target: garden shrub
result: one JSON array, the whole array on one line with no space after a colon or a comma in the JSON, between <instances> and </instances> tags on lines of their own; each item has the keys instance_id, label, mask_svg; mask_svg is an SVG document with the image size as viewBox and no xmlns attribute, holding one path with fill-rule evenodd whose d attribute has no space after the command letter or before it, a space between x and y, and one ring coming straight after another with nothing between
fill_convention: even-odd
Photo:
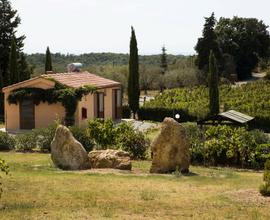
<instances>
[{"instance_id":1,"label":"garden shrub","mask_svg":"<svg viewBox=\"0 0 270 220\"><path fill-rule=\"evenodd\" d=\"M135 130L130 124L124 122L116 125L110 119L102 121L96 119L88 121L88 125L87 130L88 135L95 143L97 149L120 149L129 152L131 156L131 158L136 159L145 159L147 149L149 145L149 141L145 137L143 133Z\"/></svg>"},{"instance_id":2,"label":"garden shrub","mask_svg":"<svg viewBox=\"0 0 270 220\"><path fill-rule=\"evenodd\" d=\"M91 139L92 137L95 142L96 146L97 149L101 149L114 148L116 135L115 133L114 124L112 120L110 119L103 121L96 119L93 120L89 120L88 123L88 128L87 128L89 136Z\"/></svg>"},{"instance_id":3,"label":"garden shrub","mask_svg":"<svg viewBox=\"0 0 270 220\"><path fill-rule=\"evenodd\" d=\"M9 168L5 161L1 159L0 160L0 168L1 172L5 173L7 175L9 172ZM0 199L2 194L3 191L2 186L2 182L0 182ZM0 180L2 178L1 174L0 176Z\"/></svg>"},{"instance_id":4,"label":"garden shrub","mask_svg":"<svg viewBox=\"0 0 270 220\"><path fill-rule=\"evenodd\" d=\"M132 159L145 159L147 150L150 144L150 140L146 139L143 133L139 131L134 131L134 128L128 123L121 123L121 124L117 126L116 131L117 136L116 139L117 147L125 151L129 152Z\"/></svg>"},{"instance_id":5,"label":"garden shrub","mask_svg":"<svg viewBox=\"0 0 270 220\"><path fill-rule=\"evenodd\" d=\"M10 150L14 149L15 145L15 141L14 137L11 136L5 132L1 132L0 130L0 149L1 151Z\"/></svg>"},{"instance_id":6,"label":"garden shrub","mask_svg":"<svg viewBox=\"0 0 270 220\"><path fill-rule=\"evenodd\" d=\"M73 135L75 139L79 141L83 146L87 152L92 151L94 146L94 142L93 140L89 135L86 127L72 126L73 127L69 127L69 128Z\"/></svg>"},{"instance_id":7,"label":"garden shrub","mask_svg":"<svg viewBox=\"0 0 270 220\"><path fill-rule=\"evenodd\" d=\"M33 132L29 132L29 133L20 134L16 135L15 139L16 141L16 149L20 151L31 151L37 147L37 143L36 136Z\"/></svg>"},{"instance_id":8,"label":"garden shrub","mask_svg":"<svg viewBox=\"0 0 270 220\"><path fill-rule=\"evenodd\" d=\"M270 196L270 160L267 160L265 164L265 168L263 178L264 183L260 186L260 193L264 196Z\"/></svg>"}]
</instances>

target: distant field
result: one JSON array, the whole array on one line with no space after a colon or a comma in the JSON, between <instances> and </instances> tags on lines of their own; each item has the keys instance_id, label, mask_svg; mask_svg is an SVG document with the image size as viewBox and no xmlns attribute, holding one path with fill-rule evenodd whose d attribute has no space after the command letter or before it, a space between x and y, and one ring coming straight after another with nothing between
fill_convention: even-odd
<instances>
[{"instance_id":1,"label":"distant field","mask_svg":"<svg viewBox=\"0 0 270 220\"><path fill-rule=\"evenodd\" d=\"M191 176L182 176L177 174L167 175L153 175L147 174L151 163L146 161L141 162L137 161L133 162L134 169L132 173L118 172L108 170L98 171L64 172L53 167L49 154L26 154L11 152L7 153L0 153L0 158L4 158L10 165L10 176L3 178L4 193L1 200L0 219L62 219L163 219L270 219L270 201L258 195L258 188L262 180L262 173L250 171L241 171L225 168L213 168L191 167Z\"/></svg>"}]
</instances>

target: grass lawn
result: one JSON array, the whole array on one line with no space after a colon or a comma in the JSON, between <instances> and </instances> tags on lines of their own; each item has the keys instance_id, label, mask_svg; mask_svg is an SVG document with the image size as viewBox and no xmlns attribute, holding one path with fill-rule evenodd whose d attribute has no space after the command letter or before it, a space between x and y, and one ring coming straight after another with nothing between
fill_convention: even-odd
<instances>
[{"instance_id":1,"label":"grass lawn","mask_svg":"<svg viewBox=\"0 0 270 220\"><path fill-rule=\"evenodd\" d=\"M224 168L213 168L191 167L192 176L183 176L174 174L170 175L151 175L147 173L151 162L133 162L134 171L132 173L105 171L97 171L65 172L54 168L48 154L27 154L10 152L8 153L0 153L0 157L6 160L10 166L10 175L2 178L4 191L0 203L0 219L36 219L40 220L45 219L113 219L211 219L270 219L270 200L260 196L258 192L258 188L262 181L262 173Z\"/></svg>"}]
</instances>

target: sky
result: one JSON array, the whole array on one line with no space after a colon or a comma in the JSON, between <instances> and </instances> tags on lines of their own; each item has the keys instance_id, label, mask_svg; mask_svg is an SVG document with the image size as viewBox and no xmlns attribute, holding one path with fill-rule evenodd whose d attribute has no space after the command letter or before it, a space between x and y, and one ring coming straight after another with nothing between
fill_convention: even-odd
<instances>
[{"instance_id":1,"label":"sky","mask_svg":"<svg viewBox=\"0 0 270 220\"><path fill-rule=\"evenodd\" d=\"M195 53L194 47L198 39L201 35L205 17L215 12L217 18L238 16L243 17L254 17L264 21L266 25L270 25L270 0L154 0L11 0L12 7L18 10L18 13L21 19L21 24L18 30L18 34L23 34L26 36L24 52L29 53L45 53L46 47L49 46L52 53L58 52L63 53L77 54L95 52L129 53L130 27L134 25L138 43L139 54L145 55L154 54L159 54L163 45L167 48L167 53L189 55Z\"/></svg>"}]
</instances>

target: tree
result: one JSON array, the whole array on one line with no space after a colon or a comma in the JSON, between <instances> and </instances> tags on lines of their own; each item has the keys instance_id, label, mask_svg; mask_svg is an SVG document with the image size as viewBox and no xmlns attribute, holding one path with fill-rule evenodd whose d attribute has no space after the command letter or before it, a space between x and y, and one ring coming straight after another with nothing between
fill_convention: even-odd
<instances>
[{"instance_id":1,"label":"tree","mask_svg":"<svg viewBox=\"0 0 270 220\"><path fill-rule=\"evenodd\" d=\"M214 115L219 113L219 97L218 78L218 73L215 55L214 55L213 51L210 51L209 62L209 74L208 78L209 96L209 103L210 115Z\"/></svg>"},{"instance_id":2,"label":"tree","mask_svg":"<svg viewBox=\"0 0 270 220\"><path fill-rule=\"evenodd\" d=\"M52 71L52 63L51 54L49 48L50 47L47 47L46 52L45 68L45 73L48 71Z\"/></svg>"},{"instance_id":3,"label":"tree","mask_svg":"<svg viewBox=\"0 0 270 220\"><path fill-rule=\"evenodd\" d=\"M163 92L164 90L164 76L168 68L167 59L166 49L165 46L162 47L161 62L160 66L161 70L161 74L162 76L160 78L160 92Z\"/></svg>"},{"instance_id":4,"label":"tree","mask_svg":"<svg viewBox=\"0 0 270 220\"><path fill-rule=\"evenodd\" d=\"M210 52L212 50L216 57L220 57L220 52L216 34L215 33L214 28L215 30L216 21L214 13L212 13L210 17L206 17L204 26L203 31L203 37L199 38L197 43L195 47L195 49L198 54L196 62L196 64L200 70L202 70L206 73L208 72L208 68Z\"/></svg>"},{"instance_id":5,"label":"tree","mask_svg":"<svg viewBox=\"0 0 270 220\"><path fill-rule=\"evenodd\" d=\"M20 76L20 80L23 81L29 79L30 79L32 72L32 71L28 64L26 60L25 54L22 52L21 54L20 52L20 57L18 63L18 67Z\"/></svg>"},{"instance_id":6,"label":"tree","mask_svg":"<svg viewBox=\"0 0 270 220\"><path fill-rule=\"evenodd\" d=\"M139 77L139 66L138 53L137 42L135 32L133 27L131 27L131 31L130 48L129 66L128 85L128 102L129 106L133 113L135 119L135 114L136 114L139 108L139 98L140 94Z\"/></svg>"},{"instance_id":7,"label":"tree","mask_svg":"<svg viewBox=\"0 0 270 220\"><path fill-rule=\"evenodd\" d=\"M10 59L9 60L10 62L9 67L10 83L11 84L12 84L16 83L20 81L20 78L18 70L18 65L17 52L15 39L13 39L11 45Z\"/></svg>"},{"instance_id":8,"label":"tree","mask_svg":"<svg viewBox=\"0 0 270 220\"><path fill-rule=\"evenodd\" d=\"M12 40L14 39L16 43L16 47L18 52L22 50L23 46L23 41L26 37L24 36L17 37L16 34L18 26L20 23L20 19L18 15L16 10L12 9L11 5L9 0L0 0L0 64L1 74L2 84L0 89L2 89L2 87L10 85L11 81L10 82L11 79L9 73L10 73L9 69L10 63L10 56ZM4 101L3 99L3 95L1 95L0 100L0 115L3 115L4 110L3 105Z\"/></svg>"},{"instance_id":9,"label":"tree","mask_svg":"<svg viewBox=\"0 0 270 220\"><path fill-rule=\"evenodd\" d=\"M236 65L236 70L239 79L244 79L251 76L252 70L256 67L258 63L260 58L268 58L269 56L270 39L268 29L267 31L268 26L263 23L263 21L259 21L254 18L245 18L235 17L231 19L227 18L220 18L216 26L215 30L218 40L221 49L224 54L230 54L233 58Z\"/></svg>"}]
</instances>

